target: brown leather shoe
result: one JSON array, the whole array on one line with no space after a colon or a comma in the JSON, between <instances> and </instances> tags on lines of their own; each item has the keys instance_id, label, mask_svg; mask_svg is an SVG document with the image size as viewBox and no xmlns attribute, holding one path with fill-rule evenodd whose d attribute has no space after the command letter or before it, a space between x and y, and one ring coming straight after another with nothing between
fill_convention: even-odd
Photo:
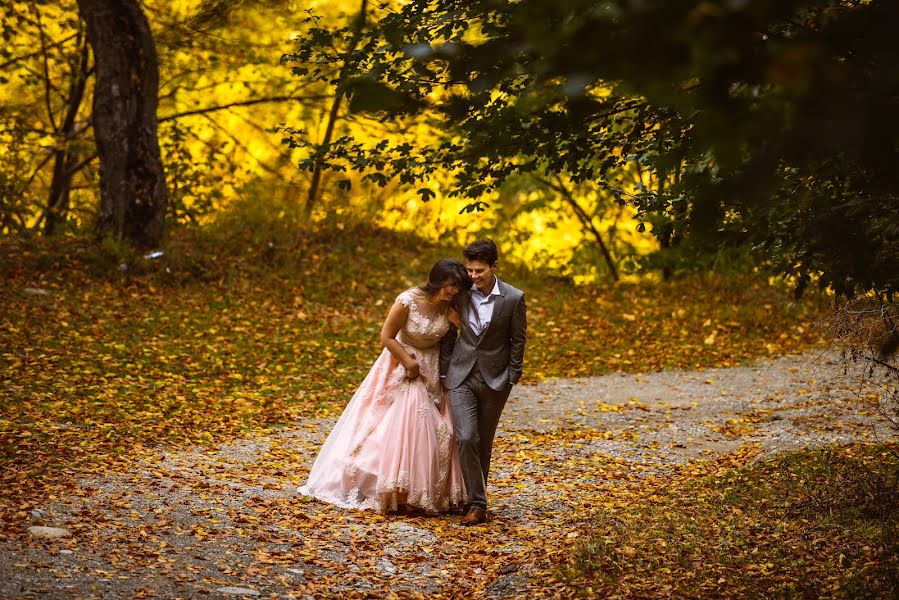
<instances>
[{"instance_id":1,"label":"brown leather shoe","mask_svg":"<svg viewBox=\"0 0 899 600\"><path fill-rule=\"evenodd\" d=\"M472 507L466 515L462 518L461 525L466 526L470 526L485 523L487 519L485 510L478 507Z\"/></svg>"},{"instance_id":2,"label":"brown leather shoe","mask_svg":"<svg viewBox=\"0 0 899 600\"><path fill-rule=\"evenodd\" d=\"M409 504L399 504L396 513L400 515L407 516L420 516L425 515L423 511L417 507Z\"/></svg>"}]
</instances>

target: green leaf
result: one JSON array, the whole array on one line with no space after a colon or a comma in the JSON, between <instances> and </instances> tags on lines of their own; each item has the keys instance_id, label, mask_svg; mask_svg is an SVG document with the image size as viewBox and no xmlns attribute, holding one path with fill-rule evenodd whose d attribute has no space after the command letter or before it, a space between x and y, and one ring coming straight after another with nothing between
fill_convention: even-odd
<instances>
[{"instance_id":1,"label":"green leaf","mask_svg":"<svg viewBox=\"0 0 899 600\"><path fill-rule=\"evenodd\" d=\"M350 82L349 87L351 96L349 107L350 113L369 112L381 112L395 109L402 105L403 95L380 82L373 81L367 78L358 78Z\"/></svg>"},{"instance_id":2,"label":"green leaf","mask_svg":"<svg viewBox=\"0 0 899 600\"><path fill-rule=\"evenodd\" d=\"M475 212L482 212L489 208L489 204L485 202L481 201L477 201L467 205L460 210L459 214Z\"/></svg>"}]
</instances>

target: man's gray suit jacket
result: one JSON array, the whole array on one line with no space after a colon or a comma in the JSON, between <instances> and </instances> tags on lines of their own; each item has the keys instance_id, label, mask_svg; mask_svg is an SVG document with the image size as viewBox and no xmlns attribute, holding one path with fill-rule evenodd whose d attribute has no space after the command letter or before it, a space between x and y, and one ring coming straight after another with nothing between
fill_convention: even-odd
<instances>
[{"instance_id":1,"label":"man's gray suit jacket","mask_svg":"<svg viewBox=\"0 0 899 600\"><path fill-rule=\"evenodd\" d=\"M477 362L485 382L492 389L501 391L518 382L522 375L527 325L524 292L497 279L500 296L493 299L493 311L488 327L480 336L476 335L469 322L469 312L472 308L470 300L471 291L466 291L459 295L459 308L461 316L461 331L458 336L453 327L441 342L440 369L446 389L454 389L463 383Z\"/></svg>"}]
</instances>

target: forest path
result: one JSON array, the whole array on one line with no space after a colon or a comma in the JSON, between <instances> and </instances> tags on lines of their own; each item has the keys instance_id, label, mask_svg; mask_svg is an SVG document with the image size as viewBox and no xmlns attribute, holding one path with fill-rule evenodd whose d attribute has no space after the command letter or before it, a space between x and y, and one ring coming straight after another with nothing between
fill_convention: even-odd
<instances>
[{"instance_id":1,"label":"forest path","mask_svg":"<svg viewBox=\"0 0 899 600\"><path fill-rule=\"evenodd\" d=\"M213 447L185 451L163 450L136 463L128 472L84 476L62 497L50 497L32 513L33 523L66 530L25 532L17 539L0 540L0 598L220 598L241 596L283 598L424 596L491 597L569 595L562 582L552 576L577 544L612 511L623 509L674 477L715 472L792 449L875 440L890 434L852 377L846 376L837 357L808 352L732 368L552 380L515 389L500 423L490 484L491 520L483 527L460 528L457 516L405 517L346 511L300 497L297 492L335 418L311 419L287 428ZM42 539L57 532L65 537Z\"/></svg>"}]
</instances>

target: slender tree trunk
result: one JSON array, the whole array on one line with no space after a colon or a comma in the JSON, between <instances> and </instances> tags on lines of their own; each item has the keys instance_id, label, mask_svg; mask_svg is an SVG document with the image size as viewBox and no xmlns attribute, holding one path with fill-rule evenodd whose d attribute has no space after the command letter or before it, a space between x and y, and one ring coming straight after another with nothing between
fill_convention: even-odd
<instances>
[{"instance_id":1,"label":"slender tree trunk","mask_svg":"<svg viewBox=\"0 0 899 600\"><path fill-rule=\"evenodd\" d=\"M52 180L45 210L44 229L44 236L50 236L55 233L56 225L65 220L70 205L71 175L71 170L76 158L70 154L67 147L56 150Z\"/></svg>"},{"instance_id":2,"label":"slender tree trunk","mask_svg":"<svg viewBox=\"0 0 899 600\"><path fill-rule=\"evenodd\" d=\"M325 148L330 144L338 116L339 110L345 91L344 87L338 87L329 110L328 119L323 139L320 145ZM315 205L317 203L322 174L321 164L316 162L313 167L312 177L306 200L305 211L307 218L311 215ZM367 9L367 0L361 0L360 8L355 21L355 33L345 54L346 57L342 68L345 72L348 65L349 57L354 51L360 40L366 17ZM342 73L340 78L342 81L344 73Z\"/></svg>"},{"instance_id":3,"label":"slender tree trunk","mask_svg":"<svg viewBox=\"0 0 899 600\"><path fill-rule=\"evenodd\" d=\"M580 205L569 190L564 186L560 178L556 174L556 184L539 176L535 179L560 193L563 199L567 202L582 225L582 227L592 235L599 249L614 281L618 282L620 278L614 261L600 233L593 224L590 215Z\"/></svg>"},{"instance_id":4,"label":"slender tree trunk","mask_svg":"<svg viewBox=\"0 0 899 600\"><path fill-rule=\"evenodd\" d=\"M82 40L83 32L79 29L80 54L78 64L71 76L66 114L59 132L58 146L55 152L53 175L45 211L44 234L48 236L53 234L57 223L64 220L69 207L69 200L74 166L77 162L77 157L71 152L70 142L76 135L76 119L82 103L89 73L89 53L87 44Z\"/></svg>"},{"instance_id":5,"label":"slender tree trunk","mask_svg":"<svg viewBox=\"0 0 899 600\"><path fill-rule=\"evenodd\" d=\"M167 200L165 178L157 137L158 69L157 57L149 25L137 0L77 0L80 12L87 25L88 37L93 50L96 67L96 79L93 108L95 137L100 159L101 200L96 229L98 237L109 235L132 242L141 247L156 247L162 240Z\"/></svg>"},{"instance_id":6,"label":"slender tree trunk","mask_svg":"<svg viewBox=\"0 0 899 600\"><path fill-rule=\"evenodd\" d=\"M666 228L658 238L661 250L663 251L671 248L674 240L674 223L667 223ZM669 281L672 277L674 273L672 267L666 263L661 268L663 281ZM665 189L666 175L662 175L658 177L658 195L664 194Z\"/></svg>"}]
</instances>

